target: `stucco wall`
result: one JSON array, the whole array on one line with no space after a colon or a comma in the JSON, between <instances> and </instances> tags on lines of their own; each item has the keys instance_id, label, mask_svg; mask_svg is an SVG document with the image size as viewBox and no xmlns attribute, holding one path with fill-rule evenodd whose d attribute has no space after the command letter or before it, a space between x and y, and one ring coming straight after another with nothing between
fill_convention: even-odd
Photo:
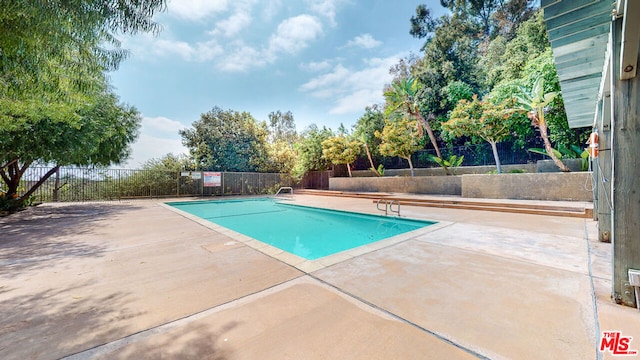
<instances>
[{"instance_id":1,"label":"stucco wall","mask_svg":"<svg viewBox=\"0 0 640 360\"><path fill-rule=\"evenodd\" d=\"M329 189L340 191L369 192L384 192L407 193L441 195L459 195L470 198L522 199L529 200L556 200L579 201L592 201L591 172L573 172L571 173L526 173L504 174L473 174L453 176L384 177L336 178L329 178Z\"/></svg>"},{"instance_id":2,"label":"stucco wall","mask_svg":"<svg viewBox=\"0 0 640 360\"><path fill-rule=\"evenodd\" d=\"M461 195L461 176L423 176L421 177L371 177L349 178L329 178L329 190L369 192L384 192L407 193L442 195Z\"/></svg>"},{"instance_id":3,"label":"stucco wall","mask_svg":"<svg viewBox=\"0 0 640 360\"><path fill-rule=\"evenodd\" d=\"M462 196L472 198L490 198L539 200L593 201L591 172L571 172L569 173L533 173L489 175L465 175L462 179Z\"/></svg>"}]
</instances>

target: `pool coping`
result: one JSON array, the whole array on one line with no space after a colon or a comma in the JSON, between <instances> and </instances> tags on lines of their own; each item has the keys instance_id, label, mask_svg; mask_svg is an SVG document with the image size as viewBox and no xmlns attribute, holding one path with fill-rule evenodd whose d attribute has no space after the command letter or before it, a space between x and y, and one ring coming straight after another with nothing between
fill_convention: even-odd
<instances>
[{"instance_id":1,"label":"pool coping","mask_svg":"<svg viewBox=\"0 0 640 360\"><path fill-rule=\"evenodd\" d=\"M166 202L160 202L160 206L170 210L184 217L210 229L227 236L232 239L256 250L268 256L278 260L306 273L317 271L356 257L407 241L452 225L453 222L446 221L426 220L434 223L433 224L408 232L368 244L363 245L314 260L309 260L293 254L253 238L184 211L170 205ZM416 219L408 217L399 217L401 219L425 221L425 219ZM349 211L350 212L363 215L373 215L368 213ZM335 209L312 206L320 209L331 210Z\"/></svg>"}]
</instances>

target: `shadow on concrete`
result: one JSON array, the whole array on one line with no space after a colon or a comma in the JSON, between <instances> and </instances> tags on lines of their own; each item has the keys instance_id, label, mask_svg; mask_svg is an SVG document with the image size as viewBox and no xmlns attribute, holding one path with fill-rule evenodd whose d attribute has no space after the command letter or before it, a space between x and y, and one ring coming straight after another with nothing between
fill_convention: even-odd
<instances>
[{"instance_id":1,"label":"shadow on concrete","mask_svg":"<svg viewBox=\"0 0 640 360\"><path fill-rule=\"evenodd\" d=\"M112 358L136 360L144 358L163 359L189 359L198 360L202 359L213 360L223 360L233 358L233 352L229 349L223 349L220 345L225 343L225 334L240 324L234 321L227 324L216 331L212 331L206 324L178 329L164 335L159 335L157 339L152 338L147 342L143 344L132 344L115 353L105 354L104 358Z\"/></svg>"},{"instance_id":2,"label":"shadow on concrete","mask_svg":"<svg viewBox=\"0 0 640 360\"><path fill-rule=\"evenodd\" d=\"M123 206L107 203L93 203L89 204L69 204L33 207L21 212L0 219L0 275L13 274L17 271L29 269L37 269L48 266L52 260L67 258L74 258L88 256L97 256L104 250L103 246L89 244L69 239L72 235L76 240L83 234L87 234L96 230L97 222L105 219L117 212L136 209L130 205Z\"/></svg>"},{"instance_id":3,"label":"shadow on concrete","mask_svg":"<svg viewBox=\"0 0 640 360\"><path fill-rule=\"evenodd\" d=\"M145 312L135 311L127 306L129 295L123 291L106 294L91 294L90 287L91 281L86 281L69 287L44 290L33 294L11 294L20 290L3 288L0 292L0 359L8 360L15 359L57 359L128 335L133 330L126 326L135 322L134 318L144 316Z\"/></svg>"}]
</instances>

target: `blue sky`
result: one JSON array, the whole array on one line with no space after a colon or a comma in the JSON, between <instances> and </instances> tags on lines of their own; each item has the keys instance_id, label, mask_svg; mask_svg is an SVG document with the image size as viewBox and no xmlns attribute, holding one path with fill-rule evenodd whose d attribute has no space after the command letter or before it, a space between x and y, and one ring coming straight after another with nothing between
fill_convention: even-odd
<instances>
[{"instance_id":1,"label":"blue sky","mask_svg":"<svg viewBox=\"0 0 640 360\"><path fill-rule=\"evenodd\" d=\"M292 111L299 132L312 123L336 130L341 122L350 128L362 114L366 106L383 102L382 87L391 80L389 68L411 52L418 53L423 41L412 38L409 32L409 21L420 1L291 0L174 0L169 2L167 11L157 16L155 20L163 25L163 31L157 36L146 34L122 38L122 46L131 51L131 56L110 76L116 92L123 102L136 106L144 117L139 139L133 146L132 158L125 164L134 168L150 158L158 158L170 152L176 154L188 151L182 145L178 130L189 126L214 107L248 112L259 121L266 120L271 111ZM438 2L430 1L430 6L437 12L442 12Z\"/></svg>"}]
</instances>

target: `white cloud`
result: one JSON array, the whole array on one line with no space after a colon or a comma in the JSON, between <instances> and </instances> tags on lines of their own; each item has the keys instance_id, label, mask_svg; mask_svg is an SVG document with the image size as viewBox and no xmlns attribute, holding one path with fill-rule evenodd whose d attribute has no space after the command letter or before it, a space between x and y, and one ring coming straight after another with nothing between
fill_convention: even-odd
<instances>
[{"instance_id":1,"label":"white cloud","mask_svg":"<svg viewBox=\"0 0 640 360\"><path fill-rule=\"evenodd\" d=\"M145 134L141 134L137 142L132 145L132 151L130 159L126 164L127 167L138 168L147 161L153 158L160 158L169 153L176 155L183 154L188 154L188 149L182 145L181 139L176 134L176 138L169 139L151 136Z\"/></svg>"},{"instance_id":2,"label":"white cloud","mask_svg":"<svg viewBox=\"0 0 640 360\"><path fill-rule=\"evenodd\" d=\"M213 30L209 32L210 35L214 35L221 34L227 37L232 37L247 27L251 24L252 18L250 14L245 11L239 10L228 18L217 22L216 26Z\"/></svg>"},{"instance_id":3,"label":"white cloud","mask_svg":"<svg viewBox=\"0 0 640 360\"><path fill-rule=\"evenodd\" d=\"M311 10L320 15L327 18L332 26L336 25L335 19L336 13L336 0L309 0Z\"/></svg>"},{"instance_id":4,"label":"white cloud","mask_svg":"<svg viewBox=\"0 0 640 360\"><path fill-rule=\"evenodd\" d=\"M241 41L237 41L229 46L233 48L229 53L218 65L221 70L231 72L240 72L265 66L276 61L279 56L283 53L294 54L307 47L309 43L317 38L322 32L322 25L315 17L308 15L301 15L284 20L279 24L275 33L271 36L267 47L260 49L246 45Z\"/></svg>"},{"instance_id":5,"label":"white cloud","mask_svg":"<svg viewBox=\"0 0 640 360\"><path fill-rule=\"evenodd\" d=\"M308 46L308 42L316 39L322 32L322 25L318 19L309 15L301 15L289 18L280 23L275 34L270 37L269 44L268 54L276 54L280 52L293 53L297 52Z\"/></svg>"},{"instance_id":6,"label":"white cloud","mask_svg":"<svg viewBox=\"0 0 640 360\"><path fill-rule=\"evenodd\" d=\"M153 36L149 34L142 34L137 36L124 38L123 44L123 48L130 49L134 57L144 60L156 59L160 57L166 57L177 56L187 61L202 62L211 60L221 55L224 51L222 47L214 40L191 43L184 41L172 39L170 34L164 34L165 36L161 38Z\"/></svg>"},{"instance_id":7,"label":"white cloud","mask_svg":"<svg viewBox=\"0 0 640 360\"><path fill-rule=\"evenodd\" d=\"M339 63L333 70L332 72L317 76L301 86L300 89L305 92L310 92L313 97L326 98L334 96L345 91L343 88L343 81L347 79L352 74L349 70Z\"/></svg>"},{"instance_id":8,"label":"white cloud","mask_svg":"<svg viewBox=\"0 0 640 360\"><path fill-rule=\"evenodd\" d=\"M346 46L353 47L361 47L366 49L370 49L381 45L383 43L379 41L374 39L369 33L358 36L356 36L353 40L349 40Z\"/></svg>"},{"instance_id":9,"label":"white cloud","mask_svg":"<svg viewBox=\"0 0 640 360\"><path fill-rule=\"evenodd\" d=\"M224 71L233 72L243 72L252 68L261 67L268 63L268 59L266 59L262 52L246 45L240 44L222 61L219 64L219 68Z\"/></svg>"},{"instance_id":10,"label":"white cloud","mask_svg":"<svg viewBox=\"0 0 640 360\"><path fill-rule=\"evenodd\" d=\"M264 20L268 21L274 18L280 10L282 6L282 1L280 0L272 0L268 1L262 1L263 5L264 3L263 18Z\"/></svg>"},{"instance_id":11,"label":"white cloud","mask_svg":"<svg viewBox=\"0 0 640 360\"><path fill-rule=\"evenodd\" d=\"M245 44L243 40L230 41L226 38L236 36L240 32L250 27L252 23L249 7L253 0L246 0L234 4L235 13L226 19L219 22L213 30L201 33L205 36L205 41L191 42L175 39L171 32L163 32L159 38L146 34L136 37L131 37L126 40L127 47L135 49L135 56L141 58L178 57L188 62L204 62L213 61L214 66L223 71L232 72L241 72L265 66L274 62L283 54L292 55L307 47L322 34L323 30L322 24L318 18L307 14L300 15L288 18L280 22L271 36L265 34L260 45ZM222 34L225 38L215 38Z\"/></svg>"},{"instance_id":12,"label":"white cloud","mask_svg":"<svg viewBox=\"0 0 640 360\"><path fill-rule=\"evenodd\" d=\"M132 146L132 151L131 158L125 165L136 168L139 167L148 160L154 158L160 158L169 153L176 155L183 153L187 155L188 149L182 145L181 137L177 131L188 128L180 122L164 117L143 117L139 138Z\"/></svg>"},{"instance_id":13,"label":"white cloud","mask_svg":"<svg viewBox=\"0 0 640 360\"><path fill-rule=\"evenodd\" d=\"M166 135L177 135L179 130L187 128L185 125L178 121L174 120L164 117L143 117L142 122L141 132L148 134L152 134L159 135L163 134Z\"/></svg>"},{"instance_id":14,"label":"white cloud","mask_svg":"<svg viewBox=\"0 0 640 360\"><path fill-rule=\"evenodd\" d=\"M318 62L315 62L303 63L299 65L301 69L308 71L314 72L318 72L329 69L331 65L330 61L326 60Z\"/></svg>"},{"instance_id":15,"label":"white cloud","mask_svg":"<svg viewBox=\"0 0 640 360\"><path fill-rule=\"evenodd\" d=\"M360 112L367 106L382 102L384 100L383 93L383 87L393 79L389 72L389 68L405 55L399 54L385 58L374 58L366 60L362 69L349 69L340 64L334 67L333 71L313 78L299 87L300 91L307 92L316 97L333 100L333 107L328 111L332 114L346 114Z\"/></svg>"},{"instance_id":16,"label":"white cloud","mask_svg":"<svg viewBox=\"0 0 640 360\"><path fill-rule=\"evenodd\" d=\"M168 4L167 13L187 20L201 20L217 12L222 12L227 10L229 4L229 0L171 0Z\"/></svg>"}]
</instances>

